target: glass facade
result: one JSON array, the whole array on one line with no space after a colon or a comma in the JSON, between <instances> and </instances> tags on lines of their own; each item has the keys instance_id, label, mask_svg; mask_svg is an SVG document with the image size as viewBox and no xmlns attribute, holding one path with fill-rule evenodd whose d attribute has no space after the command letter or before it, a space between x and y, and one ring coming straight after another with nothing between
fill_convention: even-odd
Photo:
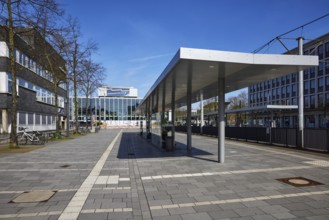
<instances>
[{"instance_id":1,"label":"glass facade","mask_svg":"<svg viewBox=\"0 0 329 220\"><path fill-rule=\"evenodd\" d=\"M81 125L88 123L95 122L100 122L103 126L120 125L127 125L136 126L140 120L144 120L145 118L135 113L136 108L138 107L142 99L136 98L110 97L96 97L88 98L88 100L84 97L78 97L78 120ZM70 121L73 122L75 121L74 110L74 106L73 97L70 97Z\"/></svg>"},{"instance_id":2,"label":"glass facade","mask_svg":"<svg viewBox=\"0 0 329 220\"><path fill-rule=\"evenodd\" d=\"M317 39L304 45L304 55L319 55L319 67L313 67L304 70L304 101L305 127L314 128L329 128L329 102L327 98L329 95L329 33ZM248 88L249 96L249 107L255 107L269 105L298 105L298 73L292 73L292 74L252 85ZM298 115L298 111L287 113L281 113L282 117L279 119L282 121L287 121L286 117L290 117L289 124L290 126L297 126L297 124L293 123L292 118ZM282 124L287 124L289 123L279 123ZM319 44L320 40L323 42Z\"/></svg>"}]
</instances>

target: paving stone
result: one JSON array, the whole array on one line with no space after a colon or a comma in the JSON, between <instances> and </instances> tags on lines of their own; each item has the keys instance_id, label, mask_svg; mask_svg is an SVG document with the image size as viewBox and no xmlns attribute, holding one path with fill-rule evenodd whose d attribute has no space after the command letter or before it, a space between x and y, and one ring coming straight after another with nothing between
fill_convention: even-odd
<instances>
[{"instance_id":1,"label":"paving stone","mask_svg":"<svg viewBox=\"0 0 329 220\"><path fill-rule=\"evenodd\" d=\"M113 148L100 172L100 176L116 176L116 184L94 184L82 208L85 211L97 209L105 213L82 213L78 219L103 219L216 219L300 219L326 219L328 214L329 200L329 193L320 193L328 190L329 181L326 177L329 167L318 167L302 162L319 160L318 156L311 155L306 152L298 152L251 143L227 141L226 146L227 159L224 164L215 163L217 156L217 139L201 136L192 136L193 151L188 155L186 151L186 134L176 133L177 147L176 152L167 152L140 137L137 130L125 130L118 142L114 144ZM4 169L11 169L10 173L0 171L0 218L6 214L24 213L33 215L38 212L63 211L70 202L97 162L112 141L119 130L110 129L68 141L52 144L40 150L27 153L0 157L0 166ZM57 192L48 202L40 203L21 203L17 205L7 203L20 194L3 191L28 191L41 190L65 190ZM297 188L279 182L275 179L292 176L303 176L324 183L320 186ZM59 215L48 215L41 218L57 219ZM71 165L65 169L59 167L66 164ZM150 206L161 208L156 210L150 210ZM308 192L321 192L312 196ZM163 209L162 205L175 205ZM123 211L123 208L132 208L131 211ZM329 158L321 157L321 160L329 161ZM130 187L123 190L117 187ZM298 193L307 193L299 197ZM267 196L278 196L271 199ZM115 209L118 211L106 211Z\"/></svg>"}]
</instances>

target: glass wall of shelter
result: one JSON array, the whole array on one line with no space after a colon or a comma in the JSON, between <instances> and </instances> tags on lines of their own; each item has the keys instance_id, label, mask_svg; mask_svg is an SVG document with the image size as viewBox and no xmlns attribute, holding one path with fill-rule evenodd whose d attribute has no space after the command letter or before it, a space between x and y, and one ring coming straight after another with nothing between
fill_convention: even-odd
<instances>
[{"instance_id":1,"label":"glass wall of shelter","mask_svg":"<svg viewBox=\"0 0 329 220\"><path fill-rule=\"evenodd\" d=\"M124 125L129 126L139 126L140 121L145 118L135 113L135 111L139 105L142 99L134 98L108 97L94 97L86 99L85 97L78 97L78 121L80 126L84 126L88 123L94 125L99 124L103 126L113 126L117 125L120 126ZM72 96L70 99L70 120L73 124L75 120L74 107L74 100Z\"/></svg>"}]
</instances>

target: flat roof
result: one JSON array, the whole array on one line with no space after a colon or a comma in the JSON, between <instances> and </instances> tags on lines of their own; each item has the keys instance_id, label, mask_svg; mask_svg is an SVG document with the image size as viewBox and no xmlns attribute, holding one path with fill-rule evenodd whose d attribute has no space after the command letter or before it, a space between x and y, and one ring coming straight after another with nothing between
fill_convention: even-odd
<instances>
[{"instance_id":1,"label":"flat roof","mask_svg":"<svg viewBox=\"0 0 329 220\"><path fill-rule=\"evenodd\" d=\"M243 88L247 87L253 84L285 75L313 66L317 66L319 62L318 56L302 55L295 55L259 54L211 50L187 48L180 48L176 54L145 96L140 106L144 110L147 99L151 101L151 108L153 112L160 112L163 94L165 98L165 106L170 108L171 100L171 96L173 85L173 76L176 88L175 95L175 103L176 107L186 106L187 86L188 75L191 74L192 80L192 103L200 101L200 93L202 93L204 100L218 95L218 78L225 78L225 93L231 92ZM158 98L158 106L156 103Z\"/></svg>"}]
</instances>

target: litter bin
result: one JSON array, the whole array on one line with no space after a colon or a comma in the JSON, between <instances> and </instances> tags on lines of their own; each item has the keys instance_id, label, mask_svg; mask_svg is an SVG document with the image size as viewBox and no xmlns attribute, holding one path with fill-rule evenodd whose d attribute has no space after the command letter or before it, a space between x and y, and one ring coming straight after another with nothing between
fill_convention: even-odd
<instances>
[{"instance_id":1,"label":"litter bin","mask_svg":"<svg viewBox=\"0 0 329 220\"><path fill-rule=\"evenodd\" d=\"M171 136L167 136L166 139L166 143L165 141L166 145L166 150L168 151L172 151L173 149L172 141L172 137Z\"/></svg>"}]
</instances>

